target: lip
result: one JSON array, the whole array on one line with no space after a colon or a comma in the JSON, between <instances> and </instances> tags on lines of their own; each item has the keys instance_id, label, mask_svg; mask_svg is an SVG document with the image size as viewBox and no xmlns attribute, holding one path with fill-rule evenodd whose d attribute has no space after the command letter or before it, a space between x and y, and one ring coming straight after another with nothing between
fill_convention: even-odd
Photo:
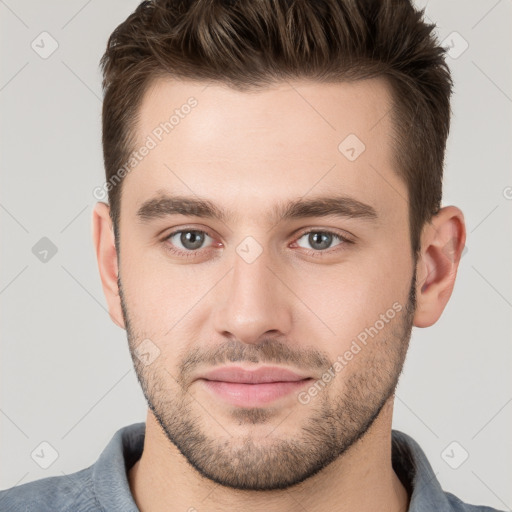
<instances>
[{"instance_id":1,"label":"lip","mask_svg":"<svg viewBox=\"0 0 512 512\"><path fill-rule=\"evenodd\" d=\"M209 392L229 403L238 406L252 407L267 404L281 398L285 397L298 390L314 379L310 377L301 375L287 369L267 366L250 371L240 367L222 367L206 373L198 379Z\"/></svg>"},{"instance_id":2,"label":"lip","mask_svg":"<svg viewBox=\"0 0 512 512\"><path fill-rule=\"evenodd\" d=\"M218 381L232 383L255 384L286 382L295 382L310 378L310 376L302 375L296 373L291 370L280 367L270 366L265 366L252 370L245 369L238 366L229 366L215 369L210 371L199 377L199 378L212 381Z\"/></svg>"}]
</instances>

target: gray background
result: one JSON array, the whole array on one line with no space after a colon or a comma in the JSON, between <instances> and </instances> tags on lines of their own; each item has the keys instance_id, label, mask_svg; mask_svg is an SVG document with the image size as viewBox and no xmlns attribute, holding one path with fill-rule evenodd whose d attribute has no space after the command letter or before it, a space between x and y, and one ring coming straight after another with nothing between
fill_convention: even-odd
<instances>
[{"instance_id":1,"label":"gray background","mask_svg":"<svg viewBox=\"0 0 512 512\"><path fill-rule=\"evenodd\" d=\"M45 477L78 471L93 463L118 428L145 419L145 402L133 371L124 331L114 325L108 316L91 239L92 190L104 182L101 149L101 79L98 64L110 33L139 3L134 0L62 0L58 1L0 0L2 67L0 81L2 173L0 187L1 256L0 301L2 336L0 426L1 430L0 489ZM512 70L512 1L429 1L426 15L438 25L437 34L452 49L449 61L456 84L445 174L444 205L455 204L464 211L469 235L453 295L439 322L427 329L414 329L411 347L396 398L394 427L412 435L425 451L443 487L466 501L509 510L512 505L512 388L511 383L512 343L511 228L512 200L511 150ZM51 466L43 470L30 456L46 440L59 454ZM57 247L57 253L42 263L31 249L45 236ZM42 58L30 45L45 37L45 50L51 49L51 39L40 34L46 30L59 46L49 58ZM456 470L449 466L461 463L464 449L470 456Z\"/></svg>"}]
</instances>

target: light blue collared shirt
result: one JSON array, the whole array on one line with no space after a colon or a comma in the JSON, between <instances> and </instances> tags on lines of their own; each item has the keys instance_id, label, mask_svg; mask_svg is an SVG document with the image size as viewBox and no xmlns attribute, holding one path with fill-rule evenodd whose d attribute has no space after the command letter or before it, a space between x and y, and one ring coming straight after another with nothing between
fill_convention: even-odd
<instances>
[{"instance_id":1,"label":"light blue collared shirt","mask_svg":"<svg viewBox=\"0 0 512 512\"><path fill-rule=\"evenodd\" d=\"M65 476L48 477L0 491L0 512L139 512L131 493L128 480L128 471L142 455L145 432L145 422L125 426L116 432L96 462L87 468ZM423 451L416 441L406 434L397 430L392 430L392 450L393 468L410 495L409 512L504 512L487 506L466 504L451 493L443 491Z\"/></svg>"}]
</instances>

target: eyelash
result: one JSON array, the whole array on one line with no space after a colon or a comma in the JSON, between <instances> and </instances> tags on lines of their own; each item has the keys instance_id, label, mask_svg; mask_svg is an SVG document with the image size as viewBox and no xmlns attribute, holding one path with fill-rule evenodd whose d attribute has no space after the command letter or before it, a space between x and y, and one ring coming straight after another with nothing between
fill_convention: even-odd
<instances>
[{"instance_id":1,"label":"eyelash","mask_svg":"<svg viewBox=\"0 0 512 512\"><path fill-rule=\"evenodd\" d=\"M307 250L308 255L315 257L321 257L327 254L331 254L343 249L344 244L354 244L354 241L336 232L324 229L310 229L299 234L294 243L306 235L313 233L329 234L338 239L341 243L332 248L321 250ZM168 243L168 240L177 234L185 232L193 232L205 234L211 238L214 238L207 231L190 228L182 228L182 229L174 231L165 237L162 241L164 244L165 248L173 254L178 256L187 258L196 256L202 249L184 251L176 248Z\"/></svg>"}]
</instances>

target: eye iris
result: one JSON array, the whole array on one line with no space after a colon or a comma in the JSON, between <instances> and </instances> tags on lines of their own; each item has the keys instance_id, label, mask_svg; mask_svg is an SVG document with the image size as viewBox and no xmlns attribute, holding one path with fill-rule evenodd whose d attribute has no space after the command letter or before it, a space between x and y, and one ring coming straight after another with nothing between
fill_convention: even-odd
<instances>
[{"instance_id":1,"label":"eye iris","mask_svg":"<svg viewBox=\"0 0 512 512\"><path fill-rule=\"evenodd\" d=\"M204 234L200 232L196 231L186 231L181 234L180 238L180 242L182 243L184 247L191 250L196 249L200 247L204 241Z\"/></svg>"},{"instance_id":2,"label":"eye iris","mask_svg":"<svg viewBox=\"0 0 512 512\"><path fill-rule=\"evenodd\" d=\"M327 233L315 232L309 234L309 242L313 248L317 242L320 246L315 248L321 249L325 249L329 247L332 241L332 235Z\"/></svg>"}]
</instances>

